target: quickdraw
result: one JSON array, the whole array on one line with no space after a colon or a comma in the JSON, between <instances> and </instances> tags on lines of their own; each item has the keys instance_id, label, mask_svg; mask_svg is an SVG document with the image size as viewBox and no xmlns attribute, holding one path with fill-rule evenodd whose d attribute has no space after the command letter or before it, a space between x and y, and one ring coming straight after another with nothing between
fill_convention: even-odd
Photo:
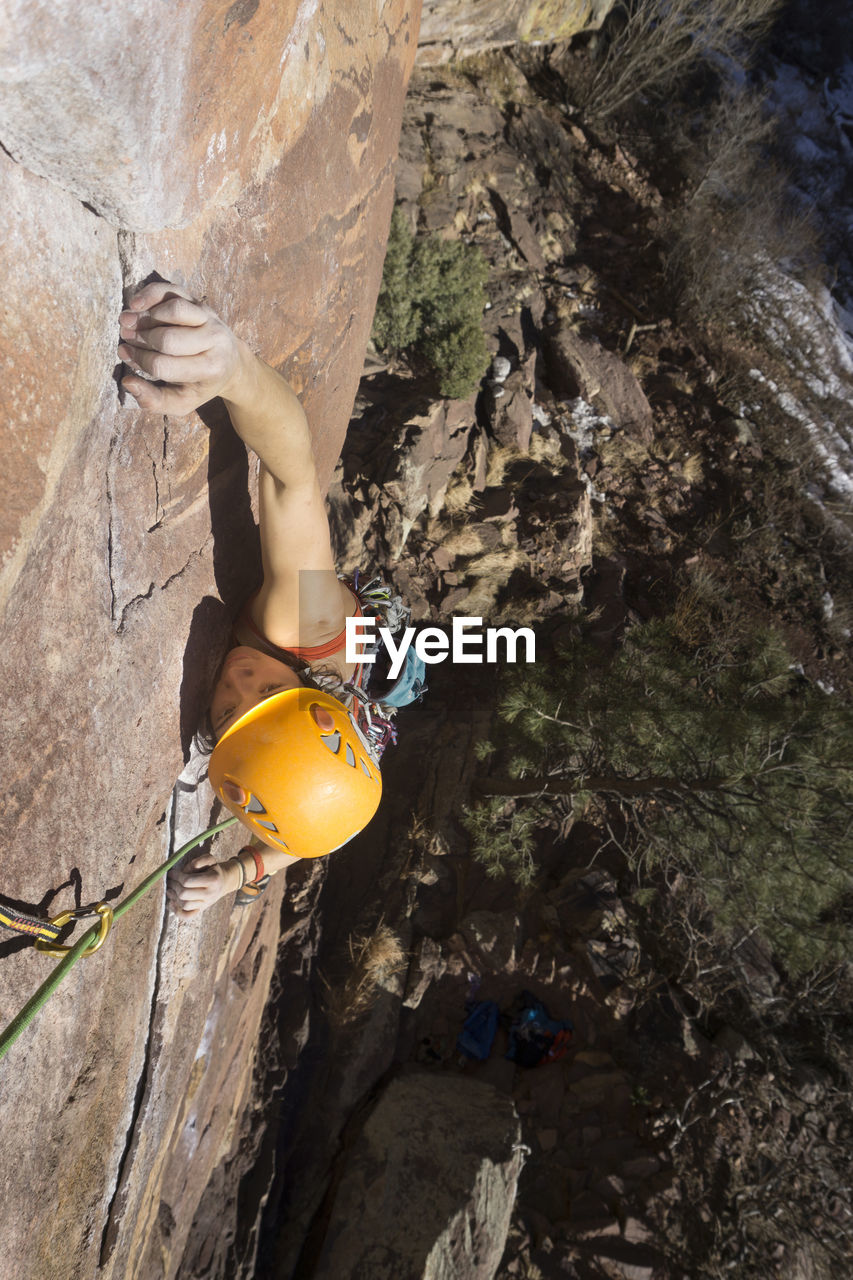
<instances>
[{"instance_id":1,"label":"quickdraw","mask_svg":"<svg viewBox=\"0 0 853 1280\"><path fill-rule=\"evenodd\" d=\"M0 903L0 924L11 931L30 936L48 943L53 942L58 936L62 927L54 921L42 919L13 908L4 903Z\"/></svg>"},{"instance_id":2,"label":"quickdraw","mask_svg":"<svg viewBox=\"0 0 853 1280\"><path fill-rule=\"evenodd\" d=\"M235 824L239 820L232 816L204 831L182 846L164 863L153 872L113 910L104 902L95 907L64 912L50 921L40 921L33 917L24 917L37 925L47 936L36 941L36 949L44 953L62 957L50 975L0 1035L0 1060L29 1025L76 961L82 957L91 955L100 949L109 933L113 922L128 910L163 876L193 848L215 834ZM72 946L52 946L62 927L73 919L85 918L93 915L98 916L98 924L90 927Z\"/></svg>"},{"instance_id":3,"label":"quickdraw","mask_svg":"<svg viewBox=\"0 0 853 1280\"><path fill-rule=\"evenodd\" d=\"M65 911L52 918L50 924L59 930L72 920L96 916L99 920L99 930L96 940L80 953L81 956L89 956L101 948L112 926L114 915L113 910L105 903L99 903L96 907ZM36 950L54 957L61 958L71 952L72 946L63 944L55 945L39 937L34 944Z\"/></svg>"}]
</instances>

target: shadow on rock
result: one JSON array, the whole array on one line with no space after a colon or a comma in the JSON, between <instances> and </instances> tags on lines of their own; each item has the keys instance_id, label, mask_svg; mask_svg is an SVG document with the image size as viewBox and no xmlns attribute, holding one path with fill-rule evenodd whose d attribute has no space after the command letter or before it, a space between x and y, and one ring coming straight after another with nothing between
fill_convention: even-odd
<instances>
[{"instance_id":1,"label":"shadow on rock","mask_svg":"<svg viewBox=\"0 0 853 1280\"><path fill-rule=\"evenodd\" d=\"M233 619L248 597L261 582L261 562L259 532L254 518L249 487L249 464L245 448L234 431L222 401L216 400L200 409L199 415L210 432L208 472L208 490L213 540L213 569L220 600L207 596L195 607L183 658L183 673L180 695L180 730L184 763L188 761L193 737L203 719L222 659L227 649Z\"/></svg>"}]
</instances>

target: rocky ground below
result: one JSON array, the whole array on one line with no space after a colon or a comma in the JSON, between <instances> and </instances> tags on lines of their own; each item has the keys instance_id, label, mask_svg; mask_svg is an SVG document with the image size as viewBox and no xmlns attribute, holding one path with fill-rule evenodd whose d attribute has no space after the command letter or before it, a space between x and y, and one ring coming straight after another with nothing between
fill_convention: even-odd
<instances>
[{"instance_id":1,"label":"rocky ground below","mask_svg":"<svg viewBox=\"0 0 853 1280\"><path fill-rule=\"evenodd\" d=\"M596 814L581 822L555 809L554 831L540 841L536 887L523 892L471 862L460 817L478 771L475 744L489 732L493 689L489 668L434 667L428 701L400 715L401 744L388 762L384 811L371 830L324 867L293 877L279 991L263 1037L253 1125L267 1124L255 1175L241 1197L264 1208L259 1236L232 1204L223 1255L232 1275L327 1277L453 1276L651 1280L712 1276L837 1277L848 1263L850 1206L842 1167L851 1126L837 1044L814 1042L819 1013L835 1018L844 988L828 979L803 1009L757 939L745 938L723 974L706 971L668 919L642 910L619 852L601 853ZM536 627L541 662L581 611L599 645L613 645L625 627L663 609L686 565L717 575L761 617L775 617L807 677L844 690L852 677L842 609L827 618L825 591L843 605L849 580L843 557L796 494L803 474L780 454L769 401L743 397L744 354L676 319L662 274L667 196L629 148L570 121L542 90L542 68L497 54L467 66L416 73L406 107L397 198L418 228L478 243L490 263L486 332L494 364L479 393L466 402L438 400L422 373L375 358L369 363L331 500L342 566L385 565L419 623L472 615ZM575 1027L561 1059L527 1068L505 1058L509 1013L524 990ZM461 1054L457 1041L471 1000L495 1000L503 1015L490 1056L480 1063ZM750 339L745 361L773 373L773 357ZM205 1259L188 1255L185 1277L205 1274Z\"/></svg>"}]
</instances>

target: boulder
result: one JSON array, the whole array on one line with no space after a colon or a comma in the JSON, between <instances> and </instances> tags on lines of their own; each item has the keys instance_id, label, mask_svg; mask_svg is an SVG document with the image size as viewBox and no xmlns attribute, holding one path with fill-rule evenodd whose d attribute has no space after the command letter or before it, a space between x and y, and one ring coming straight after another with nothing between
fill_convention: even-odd
<instances>
[{"instance_id":1,"label":"boulder","mask_svg":"<svg viewBox=\"0 0 853 1280\"><path fill-rule=\"evenodd\" d=\"M544 332L546 360L550 386L558 397L569 399L580 397L598 411L612 419L616 426L637 437L647 446L651 444L653 435L653 415L651 406L634 373L625 361L593 339L582 336L573 328L562 327Z\"/></svg>"},{"instance_id":2,"label":"boulder","mask_svg":"<svg viewBox=\"0 0 853 1280\"><path fill-rule=\"evenodd\" d=\"M504 913L485 910L479 910L470 913L461 921L460 928L468 942L477 949L490 968L497 972L513 973L517 964L517 954L521 939L521 922L518 916L509 912Z\"/></svg>"},{"instance_id":3,"label":"boulder","mask_svg":"<svg viewBox=\"0 0 853 1280\"><path fill-rule=\"evenodd\" d=\"M385 518L385 537L389 557L392 562L398 558L416 520L425 510L434 516L441 510L449 481L465 454L475 422L475 395L463 400L442 400L432 403L425 412L405 414L392 446L385 445L384 473L379 476L384 495L393 503Z\"/></svg>"},{"instance_id":4,"label":"boulder","mask_svg":"<svg viewBox=\"0 0 853 1280\"><path fill-rule=\"evenodd\" d=\"M489 417L492 434L498 443L526 452L529 446L533 428L533 394L536 353L532 352L519 368L500 381L489 379L484 392L484 408Z\"/></svg>"},{"instance_id":5,"label":"boulder","mask_svg":"<svg viewBox=\"0 0 853 1280\"><path fill-rule=\"evenodd\" d=\"M0 665L6 697L3 740L4 900L42 914L125 895L166 858L173 843L209 825L214 802L191 742L234 613L261 572L251 497L255 469L216 404L182 422L142 413L116 394L116 323L125 290L153 272L186 282L303 392L324 483L331 474L351 412L381 272L403 98L415 47L416 0L391 0L378 20L372 2L282 5L188 3L164 9L155 23L150 6L89 4L75 7L14 3L5 15L0 101L3 302L0 306L0 436L5 460L0 523L0 604L6 625ZM272 884L264 902L240 914L220 903L197 922L165 916L162 881L113 928L101 953L80 962L0 1065L4 1119L0 1149L6 1216L3 1274L31 1280L61 1269L70 1276L174 1277L196 1206L218 1167L236 1184L253 1157L236 1154L240 1115L250 1100L253 1056L278 942L281 884ZM55 962L34 952L27 940L3 934L0 997L5 1023L33 993ZM218 838L213 852L227 858L242 841L231 831ZM178 818L179 799L193 795L192 819ZM185 760L191 769L172 796Z\"/></svg>"},{"instance_id":6,"label":"boulder","mask_svg":"<svg viewBox=\"0 0 853 1280\"><path fill-rule=\"evenodd\" d=\"M493 1280L503 1254L522 1161L520 1124L511 1099L490 1086L461 1076L415 1071L390 1082L348 1152L333 1197L321 1253L312 1274L314 1280L396 1280L404 1276L411 1280Z\"/></svg>"},{"instance_id":7,"label":"boulder","mask_svg":"<svg viewBox=\"0 0 853 1280\"><path fill-rule=\"evenodd\" d=\"M418 61L424 65L433 65L519 42L537 44L566 40L583 31L598 30L613 5L613 0L509 0L498 7L489 0L424 0L419 40Z\"/></svg>"}]
</instances>

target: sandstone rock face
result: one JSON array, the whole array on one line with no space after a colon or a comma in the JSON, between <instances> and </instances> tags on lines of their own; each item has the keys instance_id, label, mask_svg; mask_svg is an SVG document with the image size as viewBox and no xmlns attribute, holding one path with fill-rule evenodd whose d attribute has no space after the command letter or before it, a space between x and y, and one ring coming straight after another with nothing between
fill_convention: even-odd
<instances>
[{"instance_id":1,"label":"sandstone rock face","mask_svg":"<svg viewBox=\"0 0 853 1280\"><path fill-rule=\"evenodd\" d=\"M322 1254L312 1275L315 1280L336 1280L344 1275L355 1280L395 1280L403 1276L428 1280L493 1280L503 1252L522 1161L519 1121L511 1100L488 1085L456 1076L416 1072L393 1081L384 1092L349 1156L336 1191Z\"/></svg>"},{"instance_id":2,"label":"sandstone rock face","mask_svg":"<svg viewBox=\"0 0 853 1280\"><path fill-rule=\"evenodd\" d=\"M260 571L250 493L254 470L221 411L176 422L120 404L115 382L117 321L124 291L152 272L185 282L298 385L313 426L322 480L328 479L349 419L380 279L402 103L416 43L418 0L267 4L194 1L167 9L136 4L6 5L0 45L0 185L3 297L0 307L0 431L4 460L0 513L0 601L5 627L0 666L5 697L2 755L4 900L46 914L127 894L183 840L210 824L213 801L197 756L171 799L227 635L229 615L252 588ZM277 948L280 886L242 915L222 903L197 922L164 916L162 883L118 922L100 954L80 962L0 1065L3 1120L0 1159L6 1221L3 1275L28 1280L54 1273L60 1257L63 1276L170 1277L177 1275L195 1207L214 1172L235 1160L241 1111L250 1099L254 1045ZM12 934L2 935L0 994L4 1025L55 965ZM243 842L228 831L213 851L226 858Z\"/></svg>"},{"instance_id":3,"label":"sandstone rock face","mask_svg":"<svg viewBox=\"0 0 853 1280\"><path fill-rule=\"evenodd\" d=\"M498 6L488 0L424 0L418 59L422 65L432 65L518 42L537 44L565 40L583 31L598 29L613 6L613 0L511 0Z\"/></svg>"},{"instance_id":4,"label":"sandstone rock face","mask_svg":"<svg viewBox=\"0 0 853 1280\"><path fill-rule=\"evenodd\" d=\"M348 32L335 30L334 5L324 18L311 0L289 0L273 5L251 0L193 0L174 7L165 32L146 0L98 5L89 17L79 7L15 0L5 24L7 41L0 57L0 135L10 156L84 201L117 226L142 231L185 225L213 207L229 207L251 182L261 181L296 142L336 86L330 50ZM382 5L350 5L362 24L350 71L354 80L369 69L369 44L393 32L394 15L383 34ZM364 150L369 118L363 117L347 140L354 159Z\"/></svg>"}]
</instances>

